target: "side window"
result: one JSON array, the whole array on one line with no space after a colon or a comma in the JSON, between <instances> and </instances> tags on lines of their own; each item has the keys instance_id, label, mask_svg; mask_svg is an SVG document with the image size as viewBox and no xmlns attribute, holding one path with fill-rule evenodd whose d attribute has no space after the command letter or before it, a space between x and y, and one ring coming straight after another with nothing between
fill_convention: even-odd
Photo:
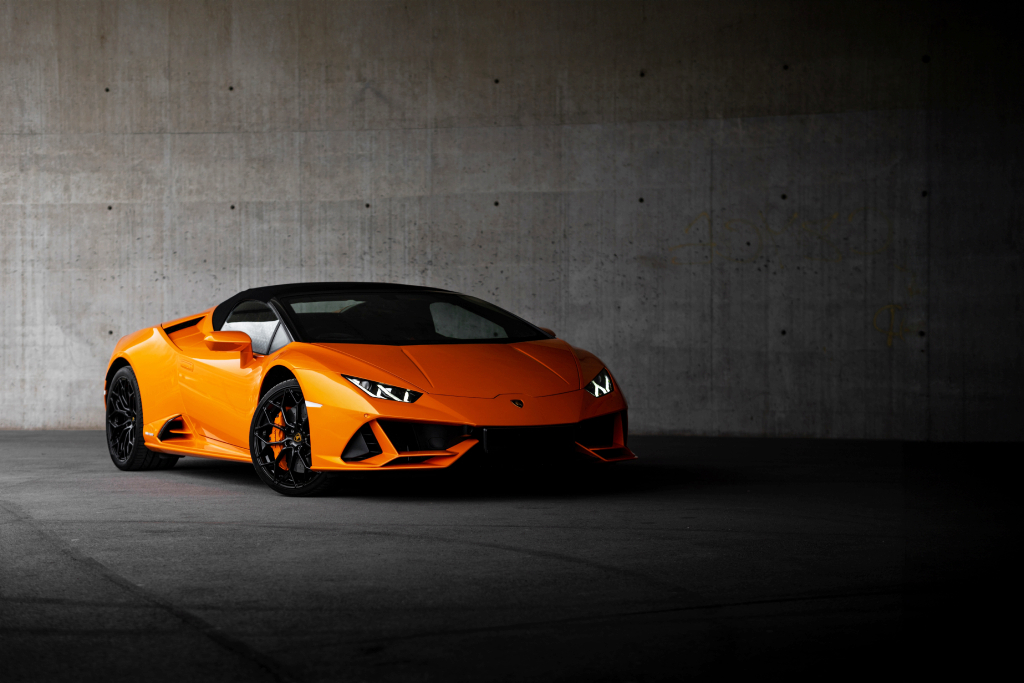
<instances>
[{"instance_id":1,"label":"side window","mask_svg":"<svg viewBox=\"0 0 1024 683\"><path fill-rule=\"evenodd\" d=\"M507 338L508 336L504 328L460 306L442 302L430 303L429 309L436 333L445 337L457 339L476 339Z\"/></svg>"},{"instance_id":2,"label":"side window","mask_svg":"<svg viewBox=\"0 0 1024 683\"><path fill-rule=\"evenodd\" d=\"M231 312L223 326L222 330L239 331L248 334L252 341L253 353L265 355L270 352L271 343L280 324L276 315L270 307L263 303L255 301L247 301L240 304Z\"/></svg>"},{"instance_id":3,"label":"side window","mask_svg":"<svg viewBox=\"0 0 1024 683\"><path fill-rule=\"evenodd\" d=\"M293 340L284 324L281 324L277 329L277 331L270 346L268 353L272 353L292 342Z\"/></svg>"}]
</instances>

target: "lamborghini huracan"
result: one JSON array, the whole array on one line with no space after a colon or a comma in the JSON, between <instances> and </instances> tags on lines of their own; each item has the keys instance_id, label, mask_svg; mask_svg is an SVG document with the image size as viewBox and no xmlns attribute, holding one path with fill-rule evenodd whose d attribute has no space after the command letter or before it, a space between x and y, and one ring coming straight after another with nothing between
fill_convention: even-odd
<instances>
[{"instance_id":1,"label":"lamborghini huracan","mask_svg":"<svg viewBox=\"0 0 1024 683\"><path fill-rule=\"evenodd\" d=\"M307 283L251 288L204 312L145 328L118 340L105 375L106 436L111 459L122 471L170 468L182 455L251 462L262 481L284 495L309 495L321 490L329 479L341 472L446 468L467 455L521 467L543 467L569 455L611 463L636 458L627 446L627 403L611 372L597 357L512 314L475 297L434 288L373 283Z\"/></svg>"}]
</instances>

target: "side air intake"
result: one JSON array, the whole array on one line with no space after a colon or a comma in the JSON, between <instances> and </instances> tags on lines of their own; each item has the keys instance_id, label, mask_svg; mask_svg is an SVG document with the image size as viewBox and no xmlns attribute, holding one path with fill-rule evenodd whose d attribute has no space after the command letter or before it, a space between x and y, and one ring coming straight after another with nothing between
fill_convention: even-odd
<instances>
[{"instance_id":1,"label":"side air intake","mask_svg":"<svg viewBox=\"0 0 1024 683\"><path fill-rule=\"evenodd\" d=\"M191 433L188 430L183 419L180 415L167 420L156 436L161 441L165 441L179 439L186 439L191 437Z\"/></svg>"}]
</instances>

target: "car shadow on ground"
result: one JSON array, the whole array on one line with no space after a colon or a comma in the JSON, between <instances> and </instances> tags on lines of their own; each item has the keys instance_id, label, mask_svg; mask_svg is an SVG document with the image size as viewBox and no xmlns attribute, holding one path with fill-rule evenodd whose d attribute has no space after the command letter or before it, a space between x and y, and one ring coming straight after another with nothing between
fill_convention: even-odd
<instances>
[{"instance_id":1,"label":"car shadow on ground","mask_svg":"<svg viewBox=\"0 0 1024 683\"><path fill-rule=\"evenodd\" d=\"M629 495L668 489L678 486L679 470L668 472L664 468L638 462L618 463L584 463L528 468L503 467L499 465L453 468L447 471L412 471L385 473L371 472L339 477L330 495L362 498L414 500L458 500L568 498Z\"/></svg>"},{"instance_id":2,"label":"car shadow on ground","mask_svg":"<svg viewBox=\"0 0 1024 683\"><path fill-rule=\"evenodd\" d=\"M641 460L619 463L604 463L582 460L531 466L466 461L447 469L423 471L401 470L373 472L348 472L335 475L330 488L319 497L417 500L458 500L556 498L635 494L676 489L689 489L724 483L719 470L673 464L669 465ZM171 478L228 487L244 487L269 491L249 464L184 457L173 469L154 473Z\"/></svg>"}]
</instances>

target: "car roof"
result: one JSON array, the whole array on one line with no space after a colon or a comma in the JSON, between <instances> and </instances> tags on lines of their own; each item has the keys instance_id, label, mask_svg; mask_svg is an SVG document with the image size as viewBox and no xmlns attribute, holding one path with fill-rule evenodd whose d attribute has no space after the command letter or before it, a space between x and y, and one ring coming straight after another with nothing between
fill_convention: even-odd
<instances>
[{"instance_id":1,"label":"car roof","mask_svg":"<svg viewBox=\"0 0 1024 683\"><path fill-rule=\"evenodd\" d=\"M315 282L313 283L295 283L275 285L253 288L242 291L221 303L215 308L212 318L213 329L219 330L231 311L242 301L253 300L265 302L276 297L329 292L403 292L424 291L445 292L450 291L438 288L389 283L345 282Z\"/></svg>"}]
</instances>

